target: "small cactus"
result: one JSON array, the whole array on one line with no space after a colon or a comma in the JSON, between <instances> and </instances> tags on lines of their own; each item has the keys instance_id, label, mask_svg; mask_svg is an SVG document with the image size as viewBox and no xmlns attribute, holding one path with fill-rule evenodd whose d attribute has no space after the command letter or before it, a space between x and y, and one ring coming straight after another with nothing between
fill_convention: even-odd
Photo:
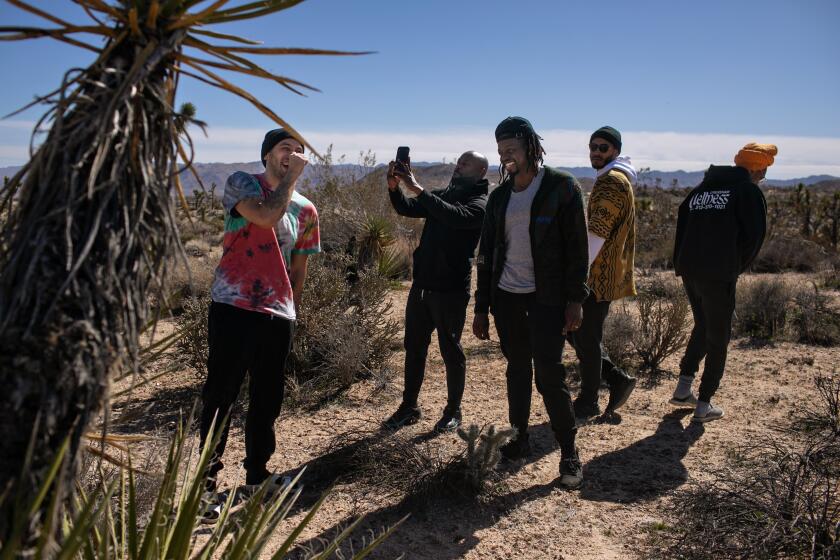
<instances>
[{"instance_id":1,"label":"small cactus","mask_svg":"<svg viewBox=\"0 0 840 560\"><path fill-rule=\"evenodd\" d=\"M466 474L469 482L476 489L481 488L498 463L501 458L500 447L516 435L516 430L512 428L498 430L493 424L486 428L479 428L476 424L472 424L465 429L461 428L456 433L467 443L467 450L465 458L467 470Z\"/></svg>"}]
</instances>

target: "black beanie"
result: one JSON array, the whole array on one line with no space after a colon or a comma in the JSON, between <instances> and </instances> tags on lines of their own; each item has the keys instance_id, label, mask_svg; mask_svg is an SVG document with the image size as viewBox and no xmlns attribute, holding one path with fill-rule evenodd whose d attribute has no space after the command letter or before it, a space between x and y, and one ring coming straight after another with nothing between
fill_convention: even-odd
<instances>
[{"instance_id":1,"label":"black beanie","mask_svg":"<svg viewBox=\"0 0 840 560\"><path fill-rule=\"evenodd\" d=\"M495 137L497 142L501 140L512 138L524 138L537 134L529 121L522 117L507 117L495 128Z\"/></svg>"},{"instance_id":2,"label":"black beanie","mask_svg":"<svg viewBox=\"0 0 840 560\"><path fill-rule=\"evenodd\" d=\"M622 148L621 134L618 130L610 126L603 126L594 132L590 138L590 142L596 138L600 138L606 140L616 148L620 152Z\"/></svg>"},{"instance_id":3,"label":"black beanie","mask_svg":"<svg viewBox=\"0 0 840 560\"><path fill-rule=\"evenodd\" d=\"M294 139L299 142L301 142L286 130L282 128L277 128L266 133L261 149L261 161L265 167L265 160L266 156L276 144L285 139L290 138Z\"/></svg>"}]
</instances>

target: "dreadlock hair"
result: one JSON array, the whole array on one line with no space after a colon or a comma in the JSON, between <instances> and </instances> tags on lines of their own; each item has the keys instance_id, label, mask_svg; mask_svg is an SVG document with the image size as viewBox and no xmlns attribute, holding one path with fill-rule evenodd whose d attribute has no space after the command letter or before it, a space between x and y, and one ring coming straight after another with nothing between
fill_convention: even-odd
<instances>
[{"instance_id":1,"label":"dreadlock hair","mask_svg":"<svg viewBox=\"0 0 840 560\"><path fill-rule=\"evenodd\" d=\"M526 136L518 137L525 144L527 161L529 168L536 169L543 164L545 151L540 142L541 137L535 133ZM501 184L510 177L504 165L499 165L499 184Z\"/></svg>"}]
</instances>

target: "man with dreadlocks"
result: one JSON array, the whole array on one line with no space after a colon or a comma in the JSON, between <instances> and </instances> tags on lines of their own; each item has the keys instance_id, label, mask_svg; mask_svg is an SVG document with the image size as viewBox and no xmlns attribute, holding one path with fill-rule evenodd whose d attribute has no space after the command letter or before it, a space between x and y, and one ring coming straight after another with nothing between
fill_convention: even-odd
<instances>
[{"instance_id":1,"label":"man with dreadlocks","mask_svg":"<svg viewBox=\"0 0 840 560\"><path fill-rule=\"evenodd\" d=\"M503 353L508 362L506 373L510 423L517 431L517 437L500 448L504 459L513 460L527 456L530 452L528 429L533 376L545 405L553 431L561 449L560 484L567 488L578 488L582 482L582 469L575 443L575 417L562 359L566 334L578 329L582 321L582 303L587 297L588 248L586 223L580 186L572 175L543 165L544 150L530 122L522 117L508 117L499 124L495 132L500 160L500 185L489 195L477 258L478 273L473 333L480 339L489 340L489 311L493 314Z\"/></svg>"},{"instance_id":2,"label":"man with dreadlocks","mask_svg":"<svg viewBox=\"0 0 840 560\"><path fill-rule=\"evenodd\" d=\"M210 460L208 490L215 491L215 478L220 470L229 427L228 417L247 372L249 378L249 401L245 431L245 451L246 489L252 490L269 478L269 492L278 488L278 478L266 469L276 444L274 426L283 402L285 364L291 349L296 310L306 271L305 256L320 250L317 212L310 202L295 192L295 185L307 162L301 141L285 129L268 131L262 144L261 159L266 168L263 174L235 173L227 179L224 192L225 230L222 255L212 286L208 324L209 338L208 376L204 386L200 430L202 446L214 422L221 436Z\"/></svg>"}]
</instances>

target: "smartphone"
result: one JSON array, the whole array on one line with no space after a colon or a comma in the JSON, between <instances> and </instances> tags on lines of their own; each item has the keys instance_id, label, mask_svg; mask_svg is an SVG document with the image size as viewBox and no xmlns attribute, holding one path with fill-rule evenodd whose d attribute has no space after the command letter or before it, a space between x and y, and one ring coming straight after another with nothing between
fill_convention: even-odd
<instances>
[{"instance_id":1,"label":"smartphone","mask_svg":"<svg viewBox=\"0 0 840 560\"><path fill-rule=\"evenodd\" d=\"M404 170L410 170L410 158L409 156L410 148L406 146L400 146L397 150L395 161L398 167Z\"/></svg>"}]
</instances>

